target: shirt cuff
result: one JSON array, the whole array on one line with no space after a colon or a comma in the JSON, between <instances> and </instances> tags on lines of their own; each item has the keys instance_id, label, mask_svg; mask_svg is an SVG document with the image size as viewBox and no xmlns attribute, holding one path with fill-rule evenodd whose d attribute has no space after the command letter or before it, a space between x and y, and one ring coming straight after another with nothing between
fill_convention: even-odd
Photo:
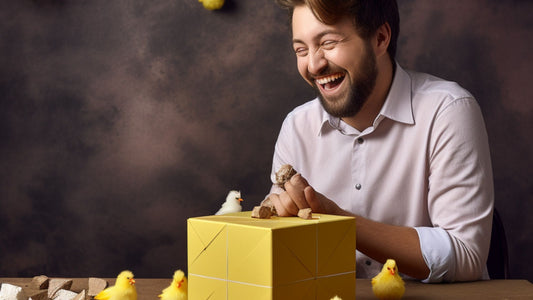
<instances>
[{"instance_id":1,"label":"shirt cuff","mask_svg":"<svg viewBox=\"0 0 533 300\"><path fill-rule=\"evenodd\" d=\"M455 276L455 258L451 241L449 235L444 229L437 227L415 227L419 237L422 254L427 266L431 270L428 277L421 282L428 283L432 283L446 281L452 281Z\"/></svg>"}]
</instances>

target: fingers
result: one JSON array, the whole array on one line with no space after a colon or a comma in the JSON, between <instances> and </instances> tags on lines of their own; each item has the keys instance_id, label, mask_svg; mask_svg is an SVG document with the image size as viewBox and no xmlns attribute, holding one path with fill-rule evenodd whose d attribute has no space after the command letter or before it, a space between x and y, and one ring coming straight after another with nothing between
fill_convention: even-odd
<instances>
[{"instance_id":1,"label":"fingers","mask_svg":"<svg viewBox=\"0 0 533 300\"><path fill-rule=\"evenodd\" d=\"M289 195L287 192L282 192L279 196L281 206L283 206L282 211L283 209L283 213L281 215L278 210L278 215L283 216L294 216L298 214L299 209L297 205Z\"/></svg>"},{"instance_id":2,"label":"fingers","mask_svg":"<svg viewBox=\"0 0 533 300\"><path fill-rule=\"evenodd\" d=\"M315 213L321 213L339 215L351 215L339 207L337 204L320 193L316 192L313 187L308 185L303 190L306 208L310 208ZM296 216L301 208L297 204L287 191L284 191L279 194L270 194L269 198L276 209L278 215L283 217L292 216Z\"/></svg>"},{"instance_id":3,"label":"fingers","mask_svg":"<svg viewBox=\"0 0 533 300\"><path fill-rule=\"evenodd\" d=\"M309 207L305 198L304 189L309 186L307 182L300 174L296 174L288 181L284 185L285 191L281 192L274 197L272 197L272 201L276 208L276 210L279 216L293 216L297 215L300 209Z\"/></svg>"},{"instance_id":4,"label":"fingers","mask_svg":"<svg viewBox=\"0 0 533 300\"><path fill-rule=\"evenodd\" d=\"M322 204L320 200L319 200L315 191L311 186L307 186L304 190L304 194L306 199L307 199L307 203L308 203L313 212L319 213L323 213L325 212Z\"/></svg>"},{"instance_id":5,"label":"fingers","mask_svg":"<svg viewBox=\"0 0 533 300\"><path fill-rule=\"evenodd\" d=\"M298 208L287 193L287 192L284 191L279 194L273 194L269 195L269 198L274 206L278 215L283 217L292 216L296 215L298 211Z\"/></svg>"},{"instance_id":6,"label":"fingers","mask_svg":"<svg viewBox=\"0 0 533 300\"><path fill-rule=\"evenodd\" d=\"M300 174L296 174L287 182L286 182L284 186L287 193L290 197L298 209L309 208L309 205L307 201L304 193L304 189L309 186L308 182Z\"/></svg>"},{"instance_id":7,"label":"fingers","mask_svg":"<svg viewBox=\"0 0 533 300\"><path fill-rule=\"evenodd\" d=\"M310 186L305 188L304 193L308 203L311 208L313 212L319 213L323 213L337 215L352 215L341 208L333 201L329 199L321 193L317 192Z\"/></svg>"},{"instance_id":8,"label":"fingers","mask_svg":"<svg viewBox=\"0 0 533 300\"><path fill-rule=\"evenodd\" d=\"M341 209L332 201L323 195L315 191L314 188L309 185L306 179L299 174L295 174L284 186L285 190L271 199L279 216L293 216L297 215L300 209L311 208L313 212L322 213L337 214Z\"/></svg>"}]
</instances>

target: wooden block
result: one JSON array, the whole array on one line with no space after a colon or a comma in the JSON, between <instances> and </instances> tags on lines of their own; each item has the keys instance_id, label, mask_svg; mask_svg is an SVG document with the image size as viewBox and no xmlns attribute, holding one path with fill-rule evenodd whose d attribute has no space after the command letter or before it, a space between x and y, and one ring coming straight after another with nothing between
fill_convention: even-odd
<instances>
[{"instance_id":1,"label":"wooden block","mask_svg":"<svg viewBox=\"0 0 533 300\"><path fill-rule=\"evenodd\" d=\"M73 300L86 300L87 298L87 293L85 289L81 291Z\"/></svg>"},{"instance_id":2,"label":"wooden block","mask_svg":"<svg viewBox=\"0 0 533 300\"><path fill-rule=\"evenodd\" d=\"M59 289L54 295L53 300L73 300L77 295L77 293L69 290L63 289Z\"/></svg>"},{"instance_id":3,"label":"wooden block","mask_svg":"<svg viewBox=\"0 0 533 300\"><path fill-rule=\"evenodd\" d=\"M0 292L0 299L20 300L24 299L23 293L22 291L22 287L6 283L2 283L1 285Z\"/></svg>"},{"instance_id":4,"label":"wooden block","mask_svg":"<svg viewBox=\"0 0 533 300\"><path fill-rule=\"evenodd\" d=\"M103 279L99 278L90 277L88 281L88 296L92 297L96 296L99 292L105 289L108 285L107 281Z\"/></svg>"},{"instance_id":5,"label":"wooden block","mask_svg":"<svg viewBox=\"0 0 533 300\"><path fill-rule=\"evenodd\" d=\"M39 290L25 290L24 292L26 297L32 300L48 300L48 292L46 289L43 289Z\"/></svg>"},{"instance_id":6,"label":"wooden block","mask_svg":"<svg viewBox=\"0 0 533 300\"><path fill-rule=\"evenodd\" d=\"M297 172L290 164L286 164L281 166L279 170L275 173L276 184L283 189L285 189L284 186L285 183L290 180L292 176L293 176L298 173Z\"/></svg>"},{"instance_id":7,"label":"wooden block","mask_svg":"<svg viewBox=\"0 0 533 300\"><path fill-rule=\"evenodd\" d=\"M49 285L49 278L46 276L44 275L34 276L31 283L34 288L39 289L47 289Z\"/></svg>"},{"instance_id":8,"label":"wooden block","mask_svg":"<svg viewBox=\"0 0 533 300\"><path fill-rule=\"evenodd\" d=\"M57 278L53 278L49 280L48 297L52 299L53 299L55 295L59 290L63 289L68 290L71 288L73 281L72 279Z\"/></svg>"},{"instance_id":9,"label":"wooden block","mask_svg":"<svg viewBox=\"0 0 533 300\"><path fill-rule=\"evenodd\" d=\"M266 199L262 201L261 206L263 206L267 207L271 209L271 212L272 216L278 216L277 213L276 209L270 197L267 197Z\"/></svg>"},{"instance_id":10,"label":"wooden block","mask_svg":"<svg viewBox=\"0 0 533 300\"><path fill-rule=\"evenodd\" d=\"M252 211L251 216L252 218L267 219L271 218L272 214L272 211L270 207L262 206L255 206Z\"/></svg>"},{"instance_id":11,"label":"wooden block","mask_svg":"<svg viewBox=\"0 0 533 300\"><path fill-rule=\"evenodd\" d=\"M312 212L311 208L303 208L305 209L300 209L298 213L298 217L302 218L303 219L312 219Z\"/></svg>"}]
</instances>

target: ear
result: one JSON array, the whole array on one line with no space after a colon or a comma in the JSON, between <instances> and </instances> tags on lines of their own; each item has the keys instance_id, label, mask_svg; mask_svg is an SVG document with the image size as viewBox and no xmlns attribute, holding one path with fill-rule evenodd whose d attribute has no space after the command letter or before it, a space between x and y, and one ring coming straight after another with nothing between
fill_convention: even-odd
<instances>
[{"instance_id":1,"label":"ear","mask_svg":"<svg viewBox=\"0 0 533 300\"><path fill-rule=\"evenodd\" d=\"M387 21L377 29L375 36L375 51L376 57L378 57L382 55L387 54L387 49L389 45L391 38L391 30L390 26Z\"/></svg>"}]
</instances>

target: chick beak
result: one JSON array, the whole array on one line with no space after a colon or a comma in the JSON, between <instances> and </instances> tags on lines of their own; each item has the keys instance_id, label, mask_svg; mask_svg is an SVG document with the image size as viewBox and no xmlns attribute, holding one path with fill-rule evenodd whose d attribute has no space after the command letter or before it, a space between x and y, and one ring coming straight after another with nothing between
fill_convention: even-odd
<instances>
[{"instance_id":1,"label":"chick beak","mask_svg":"<svg viewBox=\"0 0 533 300\"><path fill-rule=\"evenodd\" d=\"M177 287L180 288L181 288L181 286L183 282L183 280L179 280L181 281L177 282Z\"/></svg>"},{"instance_id":2,"label":"chick beak","mask_svg":"<svg viewBox=\"0 0 533 300\"><path fill-rule=\"evenodd\" d=\"M395 274L395 270L393 269L391 269L389 270L390 274L394 276Z\"/></svg>"},{"instance_id":3,"label":"chick beak","mask_svg":"<svg viewBox=\"0 0 533 300\"><path fill-rule=\"evenodd\" d=\"M236 199L240 202L242 202L244 200L241 198Z\"/></svg>"},{"instance_id":4,"label":"chick beak","mask_svg":"<svg viewBox=\"0 0 533 300\"><path fill-rule=\"evenodd\" d=\"M130 286L131 285L134 285L135 283L135 279L131 278L129 281Z\"/></svg>"}]
</instances>

